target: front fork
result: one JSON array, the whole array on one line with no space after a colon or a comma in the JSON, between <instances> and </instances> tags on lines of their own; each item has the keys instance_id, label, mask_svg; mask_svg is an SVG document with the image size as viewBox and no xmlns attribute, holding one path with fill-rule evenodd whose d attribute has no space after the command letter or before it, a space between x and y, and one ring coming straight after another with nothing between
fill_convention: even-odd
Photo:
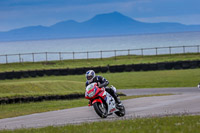
<instances>
[{"instance_id":1,"label":"front fork","mask_svg":"<svg viewBox=\"0 0 200 133\"><path fill-rule=\"evenodd\" d=\"M90 100L89 99L88 106L92 106L92 101Z\"/></svg>"},{"instance_id":2,"label":"front fork","mask_svg":"<svg viewBox=\"0 0 200 133\"><path fill-rule=\"evenodd\" d=\"M88 105L88 106L92 106L95 102L92 102L90 99ZM102 101L101 106L101 110L103 110L105 108Z\"/></svg>"},{"instance_id":3,"label":"front fork","mask_svg":"<svg viewBox=\"0 0 200 133\"><path fill-rule=\"evenodd\" d=\"M89 101L88 106L92 106L95 102L100 102L103 108L103 103L102 99L96 98L98 99L90 100Z\"/></svg>"}]
</instances>

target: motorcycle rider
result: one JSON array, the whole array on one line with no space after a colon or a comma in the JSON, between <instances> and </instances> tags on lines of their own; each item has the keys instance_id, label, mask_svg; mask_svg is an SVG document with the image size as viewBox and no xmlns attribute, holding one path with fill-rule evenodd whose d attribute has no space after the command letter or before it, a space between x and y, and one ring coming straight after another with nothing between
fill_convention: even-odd
<instances>
[{"instance_id":1,"label":"motorcycle rider","mask_svg":"<svg viewBox=\"0 0 200 133\"><path fill-rule=\"evenodd\" d=\"M116 88L112 86L111 88L107 87L107 86L109 83L110 82L103 77L101 76L95 76L95 72L92 70L90 70L86 72L86 79L87 79L86 83L86 87L90 84L95 82L97 83L99 88L100 88L104 87L106 91L107 92L114 98L117 104L116 105L117 108L120 108L122 104L118 97L118 95L116 93Z\"/></svg>"}]
</instances>

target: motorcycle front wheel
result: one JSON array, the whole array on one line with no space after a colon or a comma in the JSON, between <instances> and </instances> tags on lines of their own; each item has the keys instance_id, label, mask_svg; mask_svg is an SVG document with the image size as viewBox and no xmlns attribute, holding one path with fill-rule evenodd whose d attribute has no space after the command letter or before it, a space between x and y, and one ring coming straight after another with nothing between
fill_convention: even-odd
<instances>
[{"instance_id":1,"label":"motorcycle front wheel","mask_svg":"<svg viewBox=\"0 0 200 133\"><path fill-rule=\"evenodd\" d=\"M103 102L102 104L99 102L97 102L93 104L94 109L97 114L102 118L106 118L107 116L107 109L105 104Z\"/></svg>"}]
</instances>

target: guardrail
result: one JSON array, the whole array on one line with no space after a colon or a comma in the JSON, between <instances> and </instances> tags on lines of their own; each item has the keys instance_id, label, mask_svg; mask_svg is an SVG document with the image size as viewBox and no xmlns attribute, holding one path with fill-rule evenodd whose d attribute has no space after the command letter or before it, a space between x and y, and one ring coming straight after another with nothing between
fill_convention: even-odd
<instances>
[{"instance_id":1,"label":"guardrail","mask_svg":"<svg viewBox=\"0 0 200 133\"><path fill-rule=\"evenodd\" d=\"M7 64L7 63L20 62L18 63L27 62L33 62L44 61L48 62L49 61L60 60L60 61L68 59L74 60L77 59L84 59L101 58L99 59L110 57L114 57L114 59L117 59L117 56L124 55L142 55L140 56L147 55L157 55L168 54L187 53L199 53L200 51L200 45L194 45L190 46L177 46L161 47L147 48L135 49L115 50L94 51L74 52L44 52L32 53L28 53L10 54L0 55L0 63Z\"/></svg>"},{"instance_id":2,"label":"guardrail","mask_svg":"<svg viewBox=\"0 0 200 133\"><path fill-rule=\"evenodd\" d=\"M97 73L102 72L100 73L112 72L110 73L121 72L140 71L149 71L164 70L183 69L187 69L200 68L200 60L194 60L192 61L185 61L167 62L154 63L142 64L132 64L124 65L106 66L92 67L76 68L68 69L70 68L62 69L58 69L40 70L23 71L19 71L5 72L0 73L0 80L11 79L15 79L32 77L43 76L48 75L46 76L56 75L54 76L65 75L78 75L85 74L86 71L91 69L95 71Z\"/></svg>"}]
</instances>

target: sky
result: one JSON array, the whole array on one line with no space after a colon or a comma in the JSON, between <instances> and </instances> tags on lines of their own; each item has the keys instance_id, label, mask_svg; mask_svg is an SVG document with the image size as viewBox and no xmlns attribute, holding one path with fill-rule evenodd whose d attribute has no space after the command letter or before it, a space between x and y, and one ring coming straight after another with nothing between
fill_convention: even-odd
<instances>
[{"instance_id":1,"label":"sky","mask_svg":"<svg viewBox=\"0 0 200 133\"><path fill-rule=\"evenodd\" d=\"M82 22L92 18L93 17L98 14L109 13L116 11L121 13L134 19L145 22L176 22L188 25L193 25L200 24L200 0L0 0L0 31L8 31L13 29L20 28L28 26L35 26L37 25L50 26L60 21L73 20L80 22Z\"/></svg>"}]
</instances>

